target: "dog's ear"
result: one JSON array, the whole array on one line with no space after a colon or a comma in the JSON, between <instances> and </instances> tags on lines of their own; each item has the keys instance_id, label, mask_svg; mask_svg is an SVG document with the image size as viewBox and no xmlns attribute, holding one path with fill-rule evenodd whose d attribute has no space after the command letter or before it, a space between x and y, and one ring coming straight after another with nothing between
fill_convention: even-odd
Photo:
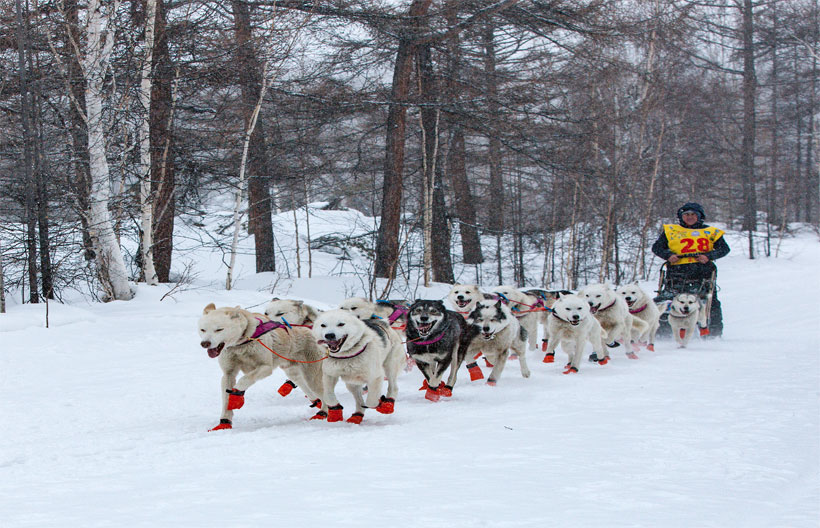
<instances>
[{"instance_id":1,"label":"dog's ear","mask_svg":"<svg viewBox=\"0 0 820 528\"><path fill-rule=\"evenodd\" d=\"M503 304L502 300L500 298L496 303L495 305L496 309L500 310Z\"/></svg>"},{"instance_id":2,"label":"dog's ear","mask_svg":"<svg viewBox=\"0 0 820 528\"><path fill-rule=\"evenodd\" d=\"M203 313L203 314L207 314L212 311L216 309L216 308L214 303L210 303L204 308Z\"/></svg>"},{"instance_id":3,"label":"dog's ear","mask_svg":"<svg viewBox=\"0 0 820 528\"><path fill-rule=\"evenodd\" d=\"M271 302L275 301L279 301L281 299L277 297L275 297L271 299Z\"/></svg>"}]
</instances>

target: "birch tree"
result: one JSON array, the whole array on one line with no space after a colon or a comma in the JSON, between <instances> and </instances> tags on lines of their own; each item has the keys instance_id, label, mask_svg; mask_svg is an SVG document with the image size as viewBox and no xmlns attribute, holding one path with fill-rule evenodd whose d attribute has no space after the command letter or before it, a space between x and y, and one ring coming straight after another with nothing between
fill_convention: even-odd
<instances>
[{"instance_id":1,"label":"birch tree","mask_svg":"<svg viewBox=\"0 0 820 528\"><path fill-rule=\"evenodd\" d=\"M152 212L153 204L151 189L152 176L151 171L150 118L152 82L152 69L157 0L146 0L145 43L145 54L141 70L141 79L139 97L141 107L144 113L140 122L139 131L140 157L140 201L142 274L146 283L150 285L158 285L158 278L154 267L153 250L153 216Z\"/></svg>"},{"instance_id":2,"label":"birch tree","mask_svg":"<svg viewBox=\"0 0 820 528\"><path fill-rule=\"evenodd\" d=\"M96 252L98 274L107 300L127 300L133 297L121 249L113 225L112 216L109 210L110 190L110 173L106 153L105 124L103 120L103 104L106 74L114 41L114 31L110 18L116 12L118 1L113 3L105 15L101 0L88 0L85 49L80 61L86 83L85 97L88 138L89 167L91 178L91 185L88 216L90 233Z\"/></svg>"}]
</instances>

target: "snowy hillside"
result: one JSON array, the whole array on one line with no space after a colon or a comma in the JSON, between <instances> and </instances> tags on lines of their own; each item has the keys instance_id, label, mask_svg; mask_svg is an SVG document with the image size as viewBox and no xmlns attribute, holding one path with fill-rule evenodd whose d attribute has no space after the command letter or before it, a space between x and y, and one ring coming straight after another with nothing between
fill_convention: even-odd
<instances>
[{"instance_id":1,"label":"snowy hillside","mask_svg":"<svg viewBox=\"0 0 820 528\"><path fill-rule=\"evenodd\" d=\"M509 365L496 387L470 381L464 370L451 398L432 404L418 390L423 376L416 370L402 373L395 414L383 415L369 411L361 425L309 421L313 413L299 389L285 399L275 392L285 378L281 370L250 388L230 431L206 432L219 420L221 370L200 346L195 324L206 303L260 309L273 296L301 298L324 310L366 289L368 261L359 252L345 257L331 247L313 252L313 278L307 278L307 254L302 240L302 279L284 279L282 274L253 274L253 253L246 238L235 290L225 291L221 250L181 227L175 260L180 272L187 263L192 279L179 288L141 286L134 301L97 304L77 300L49 306L49 328L45 328L45 306L12 304L0 318L0 394L4 421L0 438L0 525L11 527L153 527L300 526L412 527L429 526L468 527L817 527L820 514L820 280L816 272L820 249L816 233L806 231L784 240L778 258L746 260L741 235L729 234L734 252L719 263L725 330L722 340L697 340L683 351L667 340L634 361L617 352L609 365L582 364L579 375L562 376L563 353L551 364L543 364L541 351L530 351L531 379L522 379L515 364ZM311 240L347 225L351 237L374 228L371 220L347 211L334 211L311 224ZM277 240L294 277L293 212L277 216ZM415 297L443 298L449 286L439 284L429 290L412 284ZM354 403L341 384L336 390L348 416ZM201 222L220 222L216 214Z\"/></svg>"}]
</instances>

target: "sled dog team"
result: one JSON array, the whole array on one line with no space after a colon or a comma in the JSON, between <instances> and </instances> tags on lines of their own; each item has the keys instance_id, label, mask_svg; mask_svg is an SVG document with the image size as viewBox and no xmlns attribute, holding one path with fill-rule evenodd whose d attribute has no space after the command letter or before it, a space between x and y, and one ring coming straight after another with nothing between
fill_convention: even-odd
<instances>
[{"instance_id":1,"label":"sled dog team","mask_svg":"<svg viewBox=\"0 0 820 528\"><path fill-rule=\"evenodd\" d=\"M425 398L432 401L451 396L461 365L465 363L472 382L485 377L477 362L482 356L488 369L487 384L496 385L508 359L517 359L524 379L530 376L526 353L537 348L538 324L544 328L542 350L546 352L543 362L552 364L558 344L569 358L563 374L578 373L587 342L593 347L589 360L605 366L610 360L609 348L623 346L628 357L635 360L641 345L652 351L661 313L665 311L679 347L685 347L700 325L705 326L705 314L696 295L683 294L658 305L635 283L613 289L609 284L592 284L577 292L533 289L523 290L503 285L486 294L475 285L454 284L446 299L452 310L442 300L417 300L409 306L383 301L375 303L356 297L343 301L338 309L321 312L298 300L273 299L262 313L253 313L241 308L206 306L199 320L200 343L211 358L216 358L223 372L221 381L222 411L219 424L210 430L231 429L234 411L243 407L245 390L281 367L288 378L278 391L283 397L299 386L317 412L312 419L336 422L344 420L343 410L334 390L340 378L355 400L355 411L346 422L360 424L367 408L387 415L393 412L398 389L397 378L402 368L416 366L424 376Z\"/></svg>"}]
</instances>

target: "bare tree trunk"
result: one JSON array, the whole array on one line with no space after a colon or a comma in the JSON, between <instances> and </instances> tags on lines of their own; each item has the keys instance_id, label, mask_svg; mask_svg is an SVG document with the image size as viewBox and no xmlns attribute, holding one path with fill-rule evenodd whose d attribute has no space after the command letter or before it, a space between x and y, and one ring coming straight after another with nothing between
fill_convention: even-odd
<instances>
[{"instance_id":1,"label":"bare tree trunk","mask_svg":"<svg viewBox=\"0 0 820 528\"><path fill-rule=\"evenodd\" d=\"M105 73L113 44L113 28L108 17L102 14L101 0L89 0L87 20L87 38L85 54L81 59L86 82L85 100L87 109L88 141L91 181L90 207L89 211L90 233L96 250L99 276L108 300L127 300L133 298L121 249L114 230L112 218L108 208L110 197L110 175L105 149L105 127L102 114ZM110 8L111 13L116 11L117 1Z\"/></svg>"},{"instance_id":2,"label":"bare tree trunk","mask_svg":"<svg viewBox=\"0 0 820 528\"><path fill-rule=\"evenodd\" d=\"M756 215L757 208L756 199L754 166L756 119L756 80L754 58L754 41L753 4L752 0L743 0L742 16L743 28L743 57L744 61L743 80L743 132L741 162L741 179L743 188L744 204L743 229L749 232L749 258L754 259L754 232L757 228Z\"/></svg>"},{"instance_id":3,"label":"bare tree trunk","mask_svg":"<svg viewBox=\"0 0 820 528\"><path fill-rule=\"evenodd\" d=\"M79 28L79 22L77 0L63 0L63 11L66 22L63 44L63 49L67 51L65 58L67 64L69 97L73 103L69 105L70 129L72 149L73 178L69 175L69 186L72 190L72 195L76 203L75 207L80 220L81 226L85 261L95 260L96 253L91 239L88 212L90 208L89 199L91 188L91 179L89 165L85 97L85 82L79 57L74 48L80 45L81 36Z\"/></svg>"},{"instance_id":4,"label":"bare tree trunk","mask_svg":"<svg viewBox=\"0 0 820 528\"><path fill-rule=\"evenodd\" d=\"M5 287L4 270L2 248L2 242L0 239L0 313L6 313L6 302Z\"/></svg>"},{"instance_id":5,"label":"bare tree trunk","mask_svg":"<svg viewBox=\"0 0 820 528\"><path fill-rule=\"evenodd\" d=\"M458 219L462 250L463 264L480 264L484 261L477 227L474 202L466 172L466 164L465 141L463 128L456 113L445 113L445 126L450 132L450 137L446 161L446 171L452 183L453 193L453 201ZM445 86L446 100L456 109L463 90L462 69L462 52L458 33L454 33L446 42L447 48ZM448 25L453 28L458 22L458 12L459 2L455 0L448 0L445 15Z\"/></svg>"},{"instance_id":6,"label":"bare tree trunk","mask_svg":"<svg viewBox=\"0 0 820 528\"><path fill-rule=\"evenodd\" d=\"M151 192L153 196L152 240L155 271L160 282L169 282L172 262L175 207L175 176L173 130L179 72L179 67L175 68L171 61L168 42L166 10L163 0L156 0L156 18L152 59L152 69L153 73L150 108L151 182Z\"/></svg>"},{"instance_id":7,"label":"bare tree trunk","mask_svg":"<svg viewBox=\"0 0 820 528\"><path fill-rule=\"evenodd\" d=\"M49 215L49 196L47 182L48 175L53 173L48 169L45 151L45 133L43 129L44 123L42 108L43 97L38 83L35 83L33 92L36 101L33 106L35 111L34 121L36 125L35 164L36 203L40 264L40 278L42 289L42 295L46 300L54 298L54 285L51 258L50 226Z\"/></svg>"},{"instance_id":8,"label":"bare tree trunk","mask_svg":"<svg viewBox=\"0 0 820 528\"><path fill-rule=\"evenodd\" d=\"M158 280L154 265L153 250L153 202L151 192L152 173L151 168L150 121L154 34L156 20L157 0L146 0L145 31L145 54L141 71L141 79L139 97L144 114L139 125L140 165L140 194L141 251L142 273L145 282L150 285L156 285Z\"/></svg>"},{"instance_id":9,"label":"bare tree trunk","mask_svg":"<svg viewBox=\"0 0 820 528\"><path fill-rule=\"evenodd\" d=\"M408 25L402 29L403 34L400 36L393 76L389 110L388 109L381 215L376 246L374 277L394 278L399 258L399 234L403 188L403 175L405 144L406 114L406 103L409 92L414 52L413 38L418 32L422 17L427 13L432 0L413 0L408 11Z\"/></svg>"},{"instance_id":10,"label":"bare tree trunk","mask_svg":"<svg viewBox=\"0 0 820 528\"><path fill-rule=\"evenodd\" d=\"M505 205L503 179L501 167L501 143L496 133L490 133L488 140L488 155L490 178L490 182L488 190L491 205L489 214L490 228L496 237L497 282L503 285L503 276L501 242L504 229L504 209ZM498 130L499 118L498 89L496 73L496 60L493 22L489 22L483 26L482 37L484 49L484 70L486 78L487 108L489 125L488 129L492 131Z\"/></svg>"},{"instance_id":11,"label":"bare tree trunk","mask_svg":"<svg viewBox=\"0 0 820 528\"><path fill-rule=\"evenodd\" d=\"M23 134L23 176L26 188L25 201L27 262L29 286L29 302L34 303L39 302L38 287L37 262L36 216L36 190L33 171L34 159L34 140L32 127L30 121L32 113L31 96L28 84L26 58L28 51L28 36L27 31L28 25L25 20L20 0L15 0L15 7L17 26L18 64L18 72L21 100L20 111ZM26 21L29 13L25 13Z\"/></svg>"},{"instance_id":12,"label":"bare tree trunk","mask_svg":"<svg viewBox=\"0 0 820 528\"><path fill-rule=\"evenodd\" d=\"M247 164L248 176L248 203L249 215L248 227L255 237L256 272L275 271L274 243L271 216L271 199L267 177L270 173L268 166L266 139L265 133L261 123L257 123L254 127L250 127L251 133ZM266 81L263 77L267 68L266 62L261 66L254 47L248 3L244 0L232 0L235 37L237 45L237 63L241 90L246 119L246 127L250 122L252 113L256 112L257 101L261 102L261 96L265 90Z\"/></svg>"}]
</instances>

